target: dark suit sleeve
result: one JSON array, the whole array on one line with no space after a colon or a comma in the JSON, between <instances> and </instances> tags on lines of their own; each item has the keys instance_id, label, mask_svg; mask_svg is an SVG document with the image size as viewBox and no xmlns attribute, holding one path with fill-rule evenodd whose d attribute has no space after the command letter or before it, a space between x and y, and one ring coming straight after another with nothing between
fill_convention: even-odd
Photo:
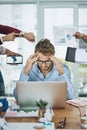
<instances>
[{"instance_id":1,"label":"dark suit sleeve","mask_svg":"<svg viewBox=\"0 0 87 130\"><path fill-rule=\"evenodd\" d=\"M3 44L0 38L0 45Z\"/></svg>"},{"instance_id":2,"label":"dark suit sleeve","mask_svg":"<svg viewBox=\"0 0 87 130\"><path fill-rule=\"evenodd\" d=\"M13 32L18 33L20 33L22 31L20 30L9 26L1 25L0 26L0 34L8 34Z\"/></svg>"},{"instance_id":3,"label":"dark suit sleeve","mask_svg":"<svg viewBox=\"0 0 87 130\"><path fill-rule=\"evenodd\" d=\"M68 47L67 48L65 61L66 59L66 61L75 62L75 60L76 48Z\"/></svg>"}]
</instances>

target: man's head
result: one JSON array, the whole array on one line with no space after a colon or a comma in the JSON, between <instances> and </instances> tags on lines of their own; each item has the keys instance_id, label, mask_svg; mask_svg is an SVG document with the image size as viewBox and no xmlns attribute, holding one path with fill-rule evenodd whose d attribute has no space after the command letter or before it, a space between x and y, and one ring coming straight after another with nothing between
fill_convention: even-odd
<instances>
[{"instance_id":1,"label":"man's head","mask_svg":"<svg viewBox=\"0 0 87 130\"><path fill-rule=\"evenodd\" d=\"M52 67L53 62L51 61L50 56L55 54L55 49L53 45L51 44L50 40L46 39L42 39L44 40L40 40L35 47L35 53L39 54L38 55L38 59L37 63L38 61L38 66L41 71L49 71Z\"/></svg>"},{"instance_id":2,"label":"man's head","mask_svg":"<svg viewBox=\"0 0 87 130\"><path fill-rule=\"evenodd\" d=\"M50 56L55 54L55 49L51 42L49 42L51 41L47 39L43 39L39 41L35 47L35 53L39 52L46 56Z\"/></svg>"}]
</instances>

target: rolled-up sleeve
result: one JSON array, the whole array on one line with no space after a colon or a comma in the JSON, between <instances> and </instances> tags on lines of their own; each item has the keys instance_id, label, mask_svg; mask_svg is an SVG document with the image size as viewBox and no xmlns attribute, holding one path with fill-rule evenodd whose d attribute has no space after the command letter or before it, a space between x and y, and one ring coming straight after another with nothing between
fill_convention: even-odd
<instances>
[{"instance_id":1,"label":"rolled-up sleeve","mask_svg":"<svg viewBox=\"0 0 87 130\"><path fill-rule=\"evenodd\" d=\"M24 82L29 81L29 76L25 75L24 71L25 69L25 67L24 67L21 72L20 76L19 81L26 81Z\"/></svg>"},{"instance_id":2,"label":"rolled-up sleeve","mask_svg":"<svg viewBox=\"0 0 87 130\"><path fill-rule=\"evenodd\" d=\"M65 73L62 75L60 75L60 79L67 82L67 99L73 99L75 95L75 88L72 83L71 78L71 76L69 68L66 66L64 68Z\"/></svg>"}]
</instances>

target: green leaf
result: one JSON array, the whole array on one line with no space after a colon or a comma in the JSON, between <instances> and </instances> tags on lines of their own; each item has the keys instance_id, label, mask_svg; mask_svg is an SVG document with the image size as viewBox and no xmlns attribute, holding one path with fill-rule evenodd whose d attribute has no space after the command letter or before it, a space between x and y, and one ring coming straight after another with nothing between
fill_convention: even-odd
<instances>
[{"instance_id":1,"label":"green leaf","mask_svg":"<svg viewBox=\"0 0 87 130\"><path fill-rule=\"evenodd\" d=\"M45 100L40 99L39 101L36 101L36 105L41 109L42 108L46 108L46 107L48 104L49 103Z\"/></svg>"}]
</instances>

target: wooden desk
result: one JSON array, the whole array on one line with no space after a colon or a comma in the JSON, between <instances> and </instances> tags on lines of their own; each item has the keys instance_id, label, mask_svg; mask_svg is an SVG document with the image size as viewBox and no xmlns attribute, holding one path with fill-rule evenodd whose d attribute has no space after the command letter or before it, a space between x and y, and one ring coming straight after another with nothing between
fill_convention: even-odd
<instances>
[{"instance_id":1,"label":"wooden desk","mask_svg":"<svg viewBox=\"0 0 87 130\"><path fill-rule=\"evenodd\" d=\"M78 108L71 105L67 104L65 109L56 109L54 110L54 114L53 121L55 122L57 120L61 119L61 117L66 117L66 124L64 129L81 129L80 124L80 119L79 112Z\"/></svg>"},{"instance_id":2,"label":"wooden desk","mask_svg":"<svg viewBox=\"0 0 87 130\"><path fill-rule=\"evenodd\" d=\"M71 105L67 104L65 109L54 109L54 113L53 122L57 121L63 117L66 117L66 124L64 129L81 129L80 126L80 119L79 112L78 108L75 107ZM7 122L38 122L38 118L28 118L30 117L25 118L21 117L23 118L6 118Z\"/></svg>"}]
</instances>

